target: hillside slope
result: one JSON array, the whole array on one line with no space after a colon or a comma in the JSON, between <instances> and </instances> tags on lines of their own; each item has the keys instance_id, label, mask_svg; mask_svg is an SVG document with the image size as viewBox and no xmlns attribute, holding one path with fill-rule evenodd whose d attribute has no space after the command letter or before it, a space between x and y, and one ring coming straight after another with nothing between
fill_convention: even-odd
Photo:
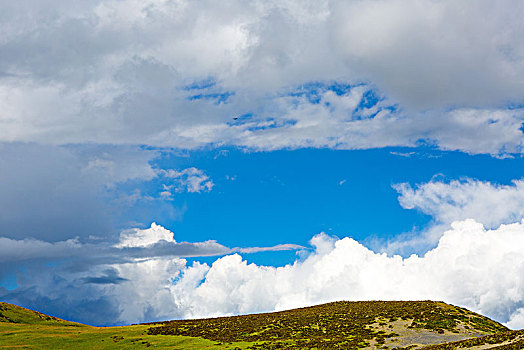
<instances>
[{"instance_id":1,"label":"hillside slope","mask_svg":"<svg viewBox=\"0 0 524 350\"><path fill-rule=\"evenodd\" d=\"M242 341L255 343L252 349L286 349L309 348L327 349L348 348L396 348L410 346L414 349L429 344L437 344L508 331L506 327L485 317L467 310L440 302L426 301L363 301L361 302L337 302L280 312L231 317L196 320L171 321L150 328L149 334L179 335L204 338L224 343Z\"/></svg>"},{"instance_id":2,"label":"hillside slope","mask_svg":"<svg viewBox=\"0 0 524 350\"><path fill-rule=\"evenodd\" d=\"M82 324L67 321L35 311L31 310L15 305L3 302L0 302L0 322L5 323L14 323L23 324L42 325L83 326Z\"/></svg>"},{"instance_id":3,"label":"hillside slope","mask_svg":"<svg viewBox=\"0 0 524 350\"><path fill-rule=\"evenodd\" d=\"M362 302L337 302L279 312L207 319L174 321L117 327L94 327L66 321L7 303L0 303L0 349L22 348L41 349L69 349L73 348L92 349L136 349L150 347L161 349L254 349L394 349L413 349L436 350L469 348L484 349L522 349L524 331L510 331L502 325L476 313L441 302L425 301L402 302L398 301L366 301Z\"/></svg>"},{"instance_id":4,"label":"hillside slope","mask_svg":"<svg viewBox=\"0 0 524 350\"><path fill-rule=\"evenodd\" d=\"M423 350L442 350L465 349L473 349L512 350L519 350L524 349L524 330L519 330L517 331L511 331L503 332L472 339L442 344L428 346L423 348Z\"/></svg>"}]
</instances>

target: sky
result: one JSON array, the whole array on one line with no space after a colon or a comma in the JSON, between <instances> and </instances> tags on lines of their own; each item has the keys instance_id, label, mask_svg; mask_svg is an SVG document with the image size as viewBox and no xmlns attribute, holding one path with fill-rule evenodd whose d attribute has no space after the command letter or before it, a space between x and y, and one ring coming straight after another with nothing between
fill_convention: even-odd
<instances>
[{"instance_id":1,"label":"sky","mask_svg":"<svg viewBox=\"0 0 524 350\"><path fill-rule=\"evenodd\" d=\"M0 1L0 299L59 317L93 325L119 325L160 320L231 315L280 310L339 300L441 300L484 314L514 329L524 328L524 28L524 3L516 0L489 1L413 0L287 1L83 0Z\"/></svg>"}]
</instances>

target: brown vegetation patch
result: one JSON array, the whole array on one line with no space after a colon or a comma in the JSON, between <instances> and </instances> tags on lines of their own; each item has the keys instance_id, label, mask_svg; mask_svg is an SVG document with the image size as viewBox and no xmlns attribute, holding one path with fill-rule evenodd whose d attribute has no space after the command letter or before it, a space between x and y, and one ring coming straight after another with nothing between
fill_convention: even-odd
<instances>
[{"instance_id":1,"label":"brown vegetation patch","mask_svg":"<svg viewBox=\"0 0 524 350\"><path fill-rule=\"evenodd\" d=\"M400 335L387 326L397 321L404 322L406 330L419 330L436 335L448 333L462 333L458 328L466 327L473 332L488 334L507 330L507 328L487 318L463 309L439 302L427 301L406 302L400 301L364 301L362 302L338 302L287 311L251 315L205 319L172 321L152 325L148 330L148 334L177 335L199 337L224 343L242 341L255 343L251 349L305 349L309 348L326 349L345 349L373 347L386 348L388 342ZM375 324L388 327L379 329L371 326Z\"/></svg>"}]
</instances>

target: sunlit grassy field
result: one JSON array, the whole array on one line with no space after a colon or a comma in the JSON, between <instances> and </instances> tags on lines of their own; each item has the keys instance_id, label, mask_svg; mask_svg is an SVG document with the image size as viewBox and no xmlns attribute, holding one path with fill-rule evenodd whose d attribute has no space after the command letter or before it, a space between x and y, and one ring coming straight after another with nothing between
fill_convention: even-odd
<instances>
[{"instance_id":1,"label":"sunlit grassy field","mask_svg":"<svg viewBox=\"0 0 524 350\"><path fill-rule=\"evenodd\" d=\"M120 327L107 327L40 325L12 324L1 323L0 328L0 348L56 349L140 349L149 347L161 349L233 349L237 348L245 349L252 344L246 343L216 345L217 342L200 338L177 336L162 337L147 334L148 326L141 325Z\"/></svg>"},{"instance_id":2,"label":"sunlit grassy field","mask_svg":"<svg viewBox=\"0 0 524 350\"><path fill-rule=\"evenodd\" d=\"M216 341L196 337L174 336L167 337L151 335L148 334L149 325L137 325L118 327L93 327L77 323L66 321L17 306L5 303L0 303L0 348L5 349L25 349L127 349L151 347L161 349L229 349L239 348L244 350L251 343L240 343L233 345L217 345Z\"/></svg>"}]
</instances>

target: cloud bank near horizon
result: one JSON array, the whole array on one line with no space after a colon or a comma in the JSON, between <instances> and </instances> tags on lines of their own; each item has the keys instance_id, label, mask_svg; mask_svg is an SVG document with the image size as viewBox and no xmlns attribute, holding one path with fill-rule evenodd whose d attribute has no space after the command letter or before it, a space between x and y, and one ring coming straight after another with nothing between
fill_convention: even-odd
<instances>
[{"instance_id":1,"label":"cloud bank near horizon","mask_svg":"<svg viewBox=\"0 0 524 350\"><path fill-rule=\"evenodd\" d=\"M524 327L524 273L524 221L501 226L491 230L485 229L481 223L471 220L453 222L450 230L444 232L436 247L423 255L414 255L404 258L397 255L389 256L384 253L376 253L351 238L338 239L321 233L311 239L312 252L303 254L294 263L281 267L262 266L248 263L238 254L228 255L218 259L211 265L195 262L189 266L184 258L165 257L143 258L116 263L106 262L88 270L79 270L67 266L61 269L30 269L19 276L19 287L11 291L0 289L0 294L4 300L27 304L67 318L98 324L120 324L163 319L205 317L279 310L339 300L441 300L465 307L493 318L515 329ZM89 305L105 305L103 309L97 307L98 312L78 312ZM143 232L136 231L135 240L144 238ZM152 246L148 237L143 243ZM149 230L159 230L156 225ZM122 240L129 241L129 234Z\"/></svg>"},{"instance_id":2,"label":"cloud bank near horizon","mask_svg":"<svg viewBox=\"0 0 524 350\"><path fill-rule=\"evenodd\" d=\"M169 288L177 304L181 309L183 317L202 317L286 309L338 300L442 300L467 307L505 323L514 328L524 327L521 316L524 299L524 253L524 222L501 226L497 229L488 230L473 220L452 223L452 228L444 233L437 246L422 256L413 255L407 258L376 253L350 238L337 239L321 234L310 240L315 252L305 258L285 267L274 268L248 264L237 254L218 259L211 266L199 265L186 268L180 280Z\"/></svg>"}]
</instances>

